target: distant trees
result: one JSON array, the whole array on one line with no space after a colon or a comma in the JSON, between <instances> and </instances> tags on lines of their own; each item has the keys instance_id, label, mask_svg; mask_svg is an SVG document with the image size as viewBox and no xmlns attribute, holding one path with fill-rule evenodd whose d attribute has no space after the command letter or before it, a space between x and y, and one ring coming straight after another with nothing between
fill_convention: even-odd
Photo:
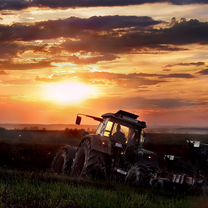
<instances>
[{"instance_id":1,"label":"distant trees","mask_svg":"<svg viewBox=\"0 0 208 208\"><path fill-rule=\"evenodd\" d=\"M67 136L73 137L76 138L80 138L89 133L83 129L72 129L66 128L64 132L68 135Z\"/></svg>"},{"instance_id":2,"label":"distant trees","mask_svg":"<svg viewBox=\"0 0 208 208\"><path fill-rule=\"evenodd\" d=\"M6 128L2 127L0 127L0 133L2 131L6 131Z\"/></svg>"}]
</instances>

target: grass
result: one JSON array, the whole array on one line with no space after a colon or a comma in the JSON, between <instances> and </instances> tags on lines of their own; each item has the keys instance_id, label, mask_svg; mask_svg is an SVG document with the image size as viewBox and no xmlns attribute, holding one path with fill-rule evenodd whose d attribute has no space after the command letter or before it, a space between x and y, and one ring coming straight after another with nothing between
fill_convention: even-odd
<instances>
[{"instance_id":1,"label":"grass","mask_svg":"<svg viewBox=\"0 0 208 208\"><path fill-rule=\"evenodd\" d=\"M108 184L101 182L80 181L63 176L57 176L45 173L39 173L25 172L10 170L11 171L4 170L0 170L0 207L22 208L24 207L47 208L125 208L190 208L194 207L198 199L200 198L187 196L182 197L176 196L166 196L158 194L151 190L147 191L138 190L120 185L112 184Z\"/></svg>"}]
</instances>

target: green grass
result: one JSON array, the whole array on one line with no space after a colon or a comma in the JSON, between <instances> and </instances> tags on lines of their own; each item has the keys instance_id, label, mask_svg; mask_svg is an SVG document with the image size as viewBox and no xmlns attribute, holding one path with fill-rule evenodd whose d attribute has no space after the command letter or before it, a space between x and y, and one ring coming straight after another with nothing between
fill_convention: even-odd
<instances>
[{"instance_id":1,"label":"green grass","mask_svg":"<svg viewBox=\"0 0 208 208\"><path fill-rule=\"evenodd\" d=\"M7 171L3 172L1 169L0 174L0 207L9 207L20 208L24 207L47 208L100 208L157 208L192 208L197 200L199 200L198 198L189 196L183 197L162 196L153 191L145 191L143 192L120 185L111 184L111 185L101 182L91 182L74 180L64 177L44 174L39 174L15 171Z\"/></svg>"}]
</instances>

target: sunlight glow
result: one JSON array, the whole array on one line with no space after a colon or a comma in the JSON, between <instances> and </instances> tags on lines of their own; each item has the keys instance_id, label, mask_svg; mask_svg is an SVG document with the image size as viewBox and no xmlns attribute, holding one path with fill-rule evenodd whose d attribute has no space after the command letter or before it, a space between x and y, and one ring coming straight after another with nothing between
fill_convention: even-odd
<instances>
[{"instance_id":1,"label":"sunlight glow","mask_svg":"<svg viewBox=\"0 0 208 208\"><path fill-rule=\"evenodd\" d=\"M64 82L66 83L62 83L52 84L44 86L43 92L44 100L52 102L58 104L65 105L69 105L78 104L88 99L92 98L97 97L98 93L98 90L95 88L86 84L79 82Z\"/></svg>"}]
</instances>

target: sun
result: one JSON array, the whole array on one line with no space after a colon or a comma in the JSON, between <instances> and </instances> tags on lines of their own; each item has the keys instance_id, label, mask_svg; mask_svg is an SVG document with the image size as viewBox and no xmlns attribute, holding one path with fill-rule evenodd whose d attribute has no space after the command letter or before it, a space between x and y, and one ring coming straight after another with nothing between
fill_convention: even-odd
<instances>
[{"instance_id":1,"label":"sun","mask_svg":"<svg viewBox=\"0 0 208 208\"><path fill-rule=\"evenodd\" d=\"M65 105L69 105L78 104L86 100L91 98L95 98L98 94L98 90L94 87L80 82L65 82L63 83L49 84L44 86L43 92L44 100L52 102L58 104Z\"/></svg>"}]
</instances>

